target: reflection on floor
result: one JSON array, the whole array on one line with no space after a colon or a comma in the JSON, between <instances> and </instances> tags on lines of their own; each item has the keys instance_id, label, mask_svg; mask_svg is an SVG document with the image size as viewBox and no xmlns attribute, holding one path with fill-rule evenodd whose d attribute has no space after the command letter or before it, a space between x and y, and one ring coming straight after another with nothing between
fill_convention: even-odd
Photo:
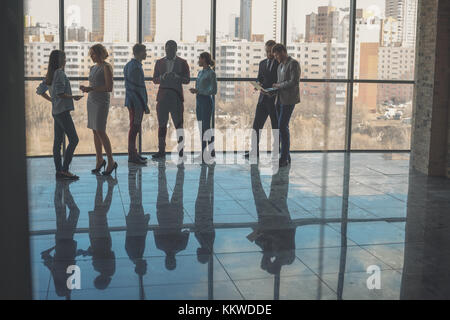
<instances>
[{"instance_id":1,"label":"reflection on floor","mask_svg":"<svg viewBox=\"0 0 450 320\"><path fill-rule=\"evenodd\" d=\"M177 166L171 163L150 163L144 168L129 166L125 157L118 158L119 166L116 179L96 176L89 174L95 160L90 157L76 157L71 169L82 177L76 183L56 182L53 173L53 162L50 158L29 159L30 212L34 294L35 299L391 299L450 298L450 181L409 173L409 154L294 154L291 168L285 168L272 175L252 164L230 164L211 167L196 165ZM79 266L81 290L68 290L67 283L72 265Z\"/></svg>"}]
</instances>

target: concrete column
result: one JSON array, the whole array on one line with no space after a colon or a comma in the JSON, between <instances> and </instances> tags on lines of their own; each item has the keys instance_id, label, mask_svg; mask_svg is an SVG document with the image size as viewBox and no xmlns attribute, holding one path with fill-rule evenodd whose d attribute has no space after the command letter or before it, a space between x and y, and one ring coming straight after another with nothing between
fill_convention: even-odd
<instances>
[{"instance_id":1,"label":"concrete column","mask_svg":"<svg viewBox=\"0 0 450 320\"><path fill-rule=\"evenodd\" d=\"M25 119L23 31L24 23L23 0L1 0L0 5L0 38L3 44L0 53L0 60L2 73L0 84L2 90L0 114L0 146L1 150L0 163L0 250L1 254L0 271L0 300L7 299L31 299L31 288L30 259L27 197L27 182L25 149Z\"/></svg>"},{"instance_id":2,"label":"concrete column","mask_svg":"<svg viewBox=\"0 0 450 320\"><path fill-rule=\"evenodd\" d=\"M450 70L450 1L442 0L418 0L418 16L415 79L416 83L414 94L415 100L413 111L413 117L411 165L413 169L431 176L444 176L450 177Z\"/></svg>"}]
</instances>

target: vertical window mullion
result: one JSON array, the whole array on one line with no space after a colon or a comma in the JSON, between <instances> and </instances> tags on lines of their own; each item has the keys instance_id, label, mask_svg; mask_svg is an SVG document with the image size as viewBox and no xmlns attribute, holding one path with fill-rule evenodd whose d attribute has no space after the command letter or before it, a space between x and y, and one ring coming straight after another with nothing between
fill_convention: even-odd
<instances>
[{"instance_id":1,"label":"vertical window mullion","mask_svg":"<svg viewBox=\"0 0 450 320\"><path fill-rule=\"evenodd\" d=\"M345 146L345 151L350 152L351 150L352 128L353 99L354 89L354 79L355 45L356 23L356 9L357 5L356 0L350 0L350 26L349 31L348 66L348 78L347 93L346 116Z\"/></svg>"},{"instance_id":2,"label":"vertical window mullion","mask_svg":"<svg viewBox=\"0 0 450 320\"><path fill-rule=\"evenodd\" d=\"M138 27L137 34L138 38L137 40L139 44L142 44L143 40L143 9L142 5L143 5L142 0L135 0L138 1L137 10L137 29ZM140 130L138 134L138 147L139 153L142 153L142 141L143 139L142 134L142 130Z\"/></svg>"},{"instance_id":3,"label":"vertical window mullion","mask_svg":"<svg viewBox=\"0 0 450 320\"><path fill-rule=\"evenodd\" d=\"M286 46L287 44L287 14L288 4L288 0L281 0L281 37L280 42Z\"/></svg>"}]
</instances>

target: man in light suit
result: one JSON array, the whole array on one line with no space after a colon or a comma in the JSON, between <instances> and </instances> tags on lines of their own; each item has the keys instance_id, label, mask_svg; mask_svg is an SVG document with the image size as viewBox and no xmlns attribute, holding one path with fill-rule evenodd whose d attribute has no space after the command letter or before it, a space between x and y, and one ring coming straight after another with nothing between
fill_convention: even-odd
<instances>
[{"instance_id":1,"label":"man in light suit","mask_svg":"<svg viewBox=\"0 0 450 320\"><path fill-rule=\"evenodd\" d=\"M165 158L166 139L168 119L170 113L174 125L178 135L178 148L179 156L183 158L183 149L184 139L183 126L184 98L182 85L190 83L190 70L187 61L177 56L177 43L172 40L168 40L165 45L166 57L158 60L155 65L153 80L154 84L159 84L159 89L157 95L157 115L159 127L158 134L158 152L151 157L156 160Z\"/></svg>"},{"instance_id":2,"label":"man in light suit","mask_svg":"<svg viewBox=\"0 0 450 320\"><path fill-rule=\"evenodd\" d=\"M291 161L290 152L290 141L289 122L295 106L296 104L300 103L300 92L299 85L301 70L299 62L288 55L286 48L283 44L277 44L272 49L276 60L280 63L277 70L278 78L277 82L272 86L278 90L276 100L277 111L279 128L280 132L281 152L279 163L280 167L284 167L289 165Z\"/></svg>"}]
</instances>

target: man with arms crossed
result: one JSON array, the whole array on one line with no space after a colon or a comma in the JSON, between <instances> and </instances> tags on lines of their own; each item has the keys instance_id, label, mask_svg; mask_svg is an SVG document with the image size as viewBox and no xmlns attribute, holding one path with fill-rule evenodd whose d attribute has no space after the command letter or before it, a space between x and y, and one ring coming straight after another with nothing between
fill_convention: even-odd
<instances>
[{"instance_id":1,"label":"man with arms crossed","mask_svg":"<svg viewBox=\"0 0 450 320\"><path fill-rule=\"evenodd\" d=\"M172 40L168 40L165 45L166 57L159 59L156 63L154 71L153 82L160 85L157 95L157 115L159 127L158 132L158 152L152 156L153 160L165 159L166 138L169 115L171 115L174 126L177 131L178 141L178 149L179 157L183 158L183 151L184 139L183 126L184 98L182 85L190 83L190 70L187 61L177 56L177 43Z\"/></svg>"}]
</instances>

